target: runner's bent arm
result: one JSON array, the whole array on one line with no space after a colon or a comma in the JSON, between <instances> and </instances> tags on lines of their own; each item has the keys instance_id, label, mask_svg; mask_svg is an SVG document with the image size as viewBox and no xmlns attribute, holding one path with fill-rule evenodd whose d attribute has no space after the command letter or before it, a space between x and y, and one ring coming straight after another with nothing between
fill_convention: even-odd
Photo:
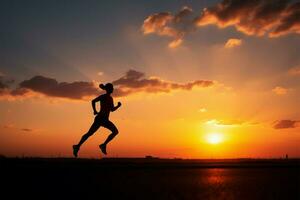
<instances>
[{"instance_id":1,"label":"runner's bent arm","mask_svg":"<svg viewBox=\"0 0 300 200\"><path fill-rule=\"evenodd\" d=\"M122 103L118 102L117 106L114 107L114 105L112 106L111 111L113 112L118 109L121 105L121 104Z\"/></svg>"},{"instance_id":2,"label":"runner's bent arm","mask_svg":"<svg viewBox=\"0 0 300 200\"><path fill-rule=\"evenodd\" d=\"M96 102L97 102L101 100L101 96L98 96L98 97L92 100L92 107L94 112L94 116L95 115L98 113L96 109Z\"/></svg>"}]
</instances>

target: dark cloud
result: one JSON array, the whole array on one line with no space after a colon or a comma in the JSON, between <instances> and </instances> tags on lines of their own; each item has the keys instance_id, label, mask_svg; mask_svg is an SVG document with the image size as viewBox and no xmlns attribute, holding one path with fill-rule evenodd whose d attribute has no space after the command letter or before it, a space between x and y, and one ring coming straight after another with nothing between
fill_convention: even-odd
<instances>
[{"instance_id":1,"label":"dark cloud","mask_svg":"<svg viewBox=\"0 0 300 200\"><path fill-rule=\"evenodd\" d=\"M277 36L286 34L291 33L296 33L300 34L300 2L298 2L294 4L288 6L283 14L282 18L280 20L280 24L271 32L271 36Z\"/></svg>"},{"instance_id":2,"label":"dark cloud","mask_svg":"<svg viewBox=\"0 0 300 200\"><path fill-rule=\"evenodd\" d=\"M118 96L122 96L127 95L131 93L141 92L154 93L160 93L158 92L168 93L174 90L190 90L194 88L195 87L201 87L203 88L212 86L215 84L213 81L207 80L198 80L185 83L179 83L168 81L163 80L157 77L153 77L147 78L144 73L133 70L129 70L124 76L114 81L113 80L113 84L118 87L117 88L115 92L117 97Z\"/></svg>"},{"instance_id":3,"label":"dark cloud","mask_svg":"<svg viewBox=\"0 0 300 200\"><path fill-rule=\"evenodd\" d=\"M282 129L291 128L295 128L299 126L299 123L300 121L294 120L277 120L279 121L275 121L273 127L275 129Z\"/></svg>"},{"instance_id":4,"label":"dark cloud","mask_svg":"<svg viewBox=\"0 0 300 200\"><path fill-rule=\"evenodd\" d=\"M55 79L41 76L36 76L32 78L24 81L19 84L19 88L13 91L12 92L13 95L23 95L30 91L32 91L40 93L48 96L55 97L59 97L73 99L82 99L87 96L93 96L98 95L99 91L93 82L88 82L78 81L70 83L64 82L59 82Z\"/></svg>"},{"instance_id":5,"label":"dark cloud","mask_svg":"<svg viewBox=\"0 0 300 200\"><path fill-rule=\"evenodd\" d=\"M212 7L204 9L201 15L196 20L196 24L199 26L203 26L211 24L214 24L220 27L234 26L237 30L249 35L256 35L260 36L266 34L272 37L283 35L290 33L300 33L300 2L292 3L288 0L223 0L222 2Z\"/></svg>"},{"instance_id":6,"label":"dark cloud","mask_svg":"<svg viewBox=\"0 0 300 200\"><path fill-rule=\"evenodd\" d=\"M13 90L7 90L7 88L5 93L0 93L1 96L15 97L16 98L33 95L38 93L46 96L53 97L72 99L79 99L77 100L85 99L85 97L96 96L101 92L96 84L92 82L88 82L78 81L69 83L67 82L59 82L55 79L41 76L35 76L28 80L22 81L19 85L19 87ZM157 77L146 77L144 73L137 71L133 70L129 70L120 78L112 82L115 86L114 96L118 97L122 96L126 96L130 94L139 92L154 93L168 93L174 90L190 90L196 87L200 87L204 88L209 87L214 85L216 83L214 81L206 80L198 80L185 83L179 83L163 80Z\"/></svg>"},{"instance_id":7,"label":"dark cloud","mask_svg":"<svg viewBox=\"0 0 300 200\"><path fill-rule=\"evenodd\" d=\"M0 78L0 90L3 89L7 88L7 85L5 83L4 84Z\"/></svg>"},{"instance_id":8,"label":"dark cloud","mask_svg":"<svg viewBox=\"0 0 300 200\"><path fill-rule=\"evenodd\" d=\"M285 0L224 0L219 3L211 7L203 9L199 16L192 17L192 8L184 7L178 14L174 15L168 12L163 12L150 15L145 20L142 27L144 34L154 33L158 35L162 35L171 37L175 39L168 45L177 44L173 47L177 47L182 41L185 35L198 27L210 25L216 25L221 28L224 28L230 26L234 26L239 31L249 35L261 36L266 34L270 37L276 37L292 33L296 33L300 34L300 2Z\"/></svg>"},{"instance_id":9,"label":"dark cloud","mask_svg":"<svg viewBox=\"0 0 300 200\"><path fill-rule=\"evenodd\" d=\"M14 81L15 80L8 79L8 80L0 76L0 95L3 95L9 92L9 85L11 85Z\"/></svg>"},{"instance_id":10,"label":"dark cloud","mask_svg":"<svg viewBox=\"0 0 300 200\"><path fill-rule=\"evenodd\" d=\"M18 88L14 90L12 90L8 93L12 96L23 96L31 92L29 91L31 90L24 88Z\"/></svg>"},{"instance_id":11,"label":"dark cloud","mask_svg":"<svg viewBox=\"0 0 300 200\"><path fill-rule=\"evenodd\" d=\"M6 77L4 76L0 76L0 91L1 89L5 89L9 88L10 85L14 83L14 80Z\"/></svg>"}]
</instances>

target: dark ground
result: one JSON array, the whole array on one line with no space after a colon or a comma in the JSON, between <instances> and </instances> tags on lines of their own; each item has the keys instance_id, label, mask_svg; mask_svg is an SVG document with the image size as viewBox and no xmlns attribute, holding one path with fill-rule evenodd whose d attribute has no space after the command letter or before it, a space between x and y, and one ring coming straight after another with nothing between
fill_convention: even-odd
<instances>
[{"instance_id":1,"label":"dark ground","mask_svg":"<svg viewBox=\"0 0 300 200\"><path fill-rule=\"evenodd\" d=\"M2 199L117 199L137 199L141 200L148 199L154 200L159 199L189 199L193 200L200 199L206 200L231 199L245 200L262 199L269 199L300 200L300 160L295 159L261 160L250 160L246 159L232 160L174 160L152 159L103 159L99 160L83 159L57 158L48 159L42 158L1 158L0 162L1 176L1 193Z\"/></svg>"}]
</instances>

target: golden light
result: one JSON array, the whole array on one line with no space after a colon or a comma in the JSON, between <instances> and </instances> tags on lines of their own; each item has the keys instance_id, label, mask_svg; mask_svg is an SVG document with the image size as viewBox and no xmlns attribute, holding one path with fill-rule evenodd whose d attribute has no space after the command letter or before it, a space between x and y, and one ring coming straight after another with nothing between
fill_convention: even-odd
<instances>
[{"instance_id":1,"label":"golden light","mask_svg":"<svg viewBox=\"0 0 300 200\"><path fill-rule=\"evenodd\" d=\"M206 141L210 144L218 144L222 142L223 140L223 135L219 133L211 133L206 136Z\"/></svg>"}]
</instances>

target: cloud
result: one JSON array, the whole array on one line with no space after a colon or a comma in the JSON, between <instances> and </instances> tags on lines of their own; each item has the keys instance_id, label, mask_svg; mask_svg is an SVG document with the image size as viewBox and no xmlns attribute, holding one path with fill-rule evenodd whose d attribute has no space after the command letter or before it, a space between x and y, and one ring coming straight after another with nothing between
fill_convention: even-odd
<instances>
[{"instance_id":1,"label":"cloud","mask_svg":"<svg viewBox=\"0 0 300 200\"><path fill-rule=\"evenodd\" d=\"M283 87L278 86L276 87L273 89L272 88L272 92L273 92L277 95L286 95L288 93L288 89Z\"/></svg>"},{"instance_id":2,"label":"cloud","mask_svg":"<svg viewBox=\"0 0 300 200\"><path fill-rule=\"evenodd\" d=\"M242 120L238 119L222 119L218 120L216 119L212 119L207 121L206 120L205 124L211 126L218 126L231 127L248 126L255 126L259 124L259 122Z\"/></svg>"},{"instance_id":3,"label":"cloud","mask_svg":"<svg viewBox=\"0 0 300 200\"><path fill-rule=\"evenodd\" d=\"M275 37L291 33L300 33L300 2L292 3L287 0L275 0L271 1L267 0L223 0L223 1L209 8L204 9L201 15L196 19L196 23L199 27L212 24L222 28L233 26L239 31L249 35L254 35L261 36L266 34L270 37Z\"/></svg>"},{"instance_id":4,"label":"cloud","mask_svg":"<svg viewBox=\"0 0 300 200\"><path fill-rule=\"evenodd\" d=\"M4 95L8 93L9 91L9 85L13 83L14 81L15 80L8 79L8 80L3 78L3 77L0 76L0 95Z\"/></svg>"},{"instance_id":5,"label":"cloud","mask_svg":"<svg viewBox=\"0 0 300 200\"><path fill-rule=\"evenodd\" d=\"M185 83L178 83L164 80L158 77L151 77L147 78L144 73L138 71L132 70L128 70L125 75L118 79L112 82L117 87L116 92L115 90L117 96L122 96L127 95L133 93L141 92L152 93L168 93L174 90L191 90L195 87L206 88L215 85L215 81L205 80L197 80Z\"/></svg>"},{"instance_id":6,"label":"cloud","mask_svg":"<svg viewBox=\"0 0 300 200\"><path fill-rule=\"evenodd\" d=\"M7 86L0 78L0 90L3 89L7 88Z\"/></svg>"},{"instance_id":7,"label":"cloud","mask_svg":"<svg viewBox=\"0 0 300 200\"><path fill-rule=\"evenodd\" d=\"M162 36L172 37L173 41L169 43L169 47L173 48L178 46L182 43L184 36L198 28L210 25L215 25L222 29L230 26L235 27L237 31L241 32L247 35L251 35L260 36L267 35L270 37L277 37L292 33L300 34L300 2L295 2L287 0L224 0L211 7L203 9L199 16L192 16L193 10L188 7L183 7L178 13L174 15L169 12L161 12L150 15L143 21L142 30L145 35L150 34L156 34Z\"/></svg>"},{"instance_id":8,"label":"cloud","mask_svg":"<svg viewBox=\"0 0 300 200\"><path fill-rule=\"evenodd\" d=\"M229 38L225 45L225 48L232 48L242 45L242 40L240 39L231 38L230 40Z\"/></svg>"},{"instance_id":9,"label":"cloud","mask_svg":"<svg viewBox=\"0 0 300 200\"><path fill-rule=\"evenodd\" d=\"M209 125L224 126L239 126L245 124L246 124L247 122L237 119L220 120L213 119L206 121L205 123ZM250 123L248 123L248 124L252 124Z\"/></svg>"},{"instance_id":10,"label":"cloud","mask_svg":"<svg viewBox=\"0 0 300 200\"><path fill-rule=\"evenodd\" d=\"M22 95L23 95L31 91L43 94L47 96L54 97L58 97L72 99L84 99L84 97L98 95L99 91L93 82L89 82L77 81L69 83L67 82L59 82L55 79L42 76L34 76L33 78L24 81L19 84L19 88L18 88L10 93L15 96Z\"/></svg>"},{"instance_id":11,"label":"cloud","mask_svg":"<svg viewBox=\"0 0 300 200\"><path fill-rule=\"evenodd\" d=\"M170 42L168 46L171 48L175 48L181 45L183 41L183 37L188 33L192 31L195 27L193 21L191 17L192 12L193 12L191 8L184 6L178 13L174 15L168 12L166 12L156 13L149 16L145 19L143 24L142 27L142 31L145 35L150 34L156 34L162 36L167 36L173 38L173 41Z\"/></svg>"},{"instance_id":12,"label":"cloud","mask_svg":"<svg viewBox=\"0 0 300 200\"><path fill-rule=\"evenodd\" d=\"M296 3L289 5L288 5L284 11L285 12L282 12L279 25L275 27L275 28L272 32L271 30L270 36L278 36L287 34L292 33L296 33L300 34L300 2L296 2Z\"/></svg>"},{"instance_id":13,"label":"cloud","mask_svg":"<svg viewBox=\"0 0 300 200\"><path fill-rule=\"evenodd\" d=\"M14 124L5 124L4 126L3 124L3 128L9 129L14 127Z\"/></svg>"},{"instance_id":14,"label":"cloud","mask_svg":"<svg viewBox=\"0 0 300 200\"><path fill-rule=\"evenodd\" d=\"M3 85L3 93L0 93L0 97L11 98L32 97L30 96L42 95L50 97L71 99L78 100L83 100L89 97L97 96L101 92L95 82L86 82L82 81L68 82L59 82L55 79L47 77L41 76L35 76L30 79L22 81L16 89L11 90L5 85ZM196 87L205 88L213 86L217 83L209 80L197 80L184 83L180 83L169 81L164 80L158 77L146 77L144 73L138 71L132 70L128 70L123 76L116 80L112 82L115 86L115 90L113 94L116 97L126 96L131 94L140 92L151 93L168 93L175 90L191 90Z\"/></svg>"},{"instance_id":15,"label":"cloud","mask_svg":"<svg viewBox=\"0 0 300 200\"><path fill-rule=\"evenodd\" d=\"M1 76L0 74L0 91L1 89L5 89L9 88L9 87L13 82L14 84L14 80L6 77L5 76Z\"/></svg>"},{"instance_id":16,"label":"cloud","mask_svg":"<svg viewBox=\"0 0 300 200\"><path fill-rule=\"evenodd\" d=\"M21 128L15 127L15 125L11 123L3 125L3 128L8 129L12 129L12 128L20 130L24 132L30 132L37 131L35 129L27 128Z\"/></svg>"},{"instance_id":17,"label":"cloud","mask_svg":"<svg viewBox=\"0 0 300 200\"><path fill-rule=\"evenodd\" d=\"M234 126L241 125L247 122L237 119L231 119L229 120L222 120L218 121L218 125L229 126Z\"/></svg>"},{"instance_id":18,"label":"cloud","mask_svg":"<svg viewBox=\"0 0 300 200\"><path fill-rule=\"evenodd\" d=\"M273 125L273 128L276 129L280 129L295 128L299 126L299 123L300 121L294 120L277 120L279 121L275 121Z\"/></svg>"},{"instance_id":19,"label":"cloud","mask_svg":"<svg viewBox=\"0 0 300 200\"><path fill-rule=\"evenodd\" d=\"M300 66L297 66L292 68L287 72L291 75L294 76L299 76L300 74Z\"/></svg>"},{"instance_id":20,"label":"cloud","mask_svg":"<svg viewBox=\"0 0 300 200\"><path fill-rule=\"evenodd\" d=\"M32 129L26 128L22 128L21 131L28 132L32 132L34 130Z\"/></svg>"},{"instance_id":21,"label":"cloud","mask_svg":"<svg viewBox=\"0 0 300 200\"><path fill-rule=\"evenodd\" d=\"M181 38L177 38L179 39L173 40L173 41L169 43L168 47L171 48L176 48L182 44L183 40Z\"/></svg>"}]
</instances>

